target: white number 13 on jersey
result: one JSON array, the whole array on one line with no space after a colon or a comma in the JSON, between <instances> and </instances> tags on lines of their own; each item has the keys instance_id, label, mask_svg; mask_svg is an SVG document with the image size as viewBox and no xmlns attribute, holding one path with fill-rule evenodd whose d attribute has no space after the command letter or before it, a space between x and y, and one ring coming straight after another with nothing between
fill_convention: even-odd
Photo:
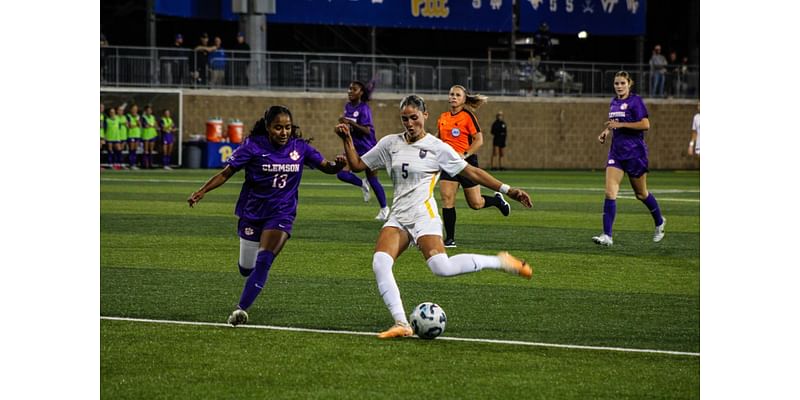
<instances>
[{"instance_id":1,"label":"white number 13 on jersey","mask_svg":"<svg viewBox=\"0 0 800 400\"><path fill-rule=\"evenodd\" d=\"M286 174L279 174L281 175L276 174L273 179L273 187L282 188L286 186L288 175Z\"/></svg>"}]
</instances>

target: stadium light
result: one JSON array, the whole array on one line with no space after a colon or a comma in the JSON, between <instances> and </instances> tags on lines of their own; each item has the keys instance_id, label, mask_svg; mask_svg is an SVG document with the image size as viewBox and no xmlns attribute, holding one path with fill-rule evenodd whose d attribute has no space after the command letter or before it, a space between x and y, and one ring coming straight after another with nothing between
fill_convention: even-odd
<instances>
[{"instance_id":1,"label":"stadium light","mask_svg":"<svg viewBox=\"0 0 800 400\"><path fill-rule=\"evenodd\" d=\"M578 38L581 39L586 39L588 38L588 34L587 31L583 30L578 33Z\"/></svg>"}]
</instances>

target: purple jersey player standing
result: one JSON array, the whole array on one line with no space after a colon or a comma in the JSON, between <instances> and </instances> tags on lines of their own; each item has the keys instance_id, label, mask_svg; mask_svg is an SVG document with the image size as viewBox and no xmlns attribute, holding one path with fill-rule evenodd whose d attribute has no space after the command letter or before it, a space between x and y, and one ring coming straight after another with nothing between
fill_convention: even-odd
<instances>
[{"instance_id":1,"label":"purple jersey player standing","mask_svg":"<svg viewBox=\"0 0 800 400\"><path fill-rule=\"evenodd\" d=\"M352 81L348 89L348 102L345 106L343 115L339 119L339 123L345 123L350 125L355 149L359 155L363 155L375 146L377 142L370 108L368 104L372 90L372 85L368 86L359 81ZM370 186L374 192L381 210L375 218L382 221L387 220L389 212L384 189L378 179L378 171L366 169L366 178L362 180L347 168L338 173L337 177L342 181L362 188L364 202L368 202L370 198Z\"/></svg>"},{"instance_id":2,"label":"purple jersey player standing","mask_svg":"<svg viewBox=\"0 0 800 400\"><path fill-rule=\"evenodd\" d=\"M294 125L290 110L283 106L273 106L266 111L264 117L257 122L248 137L240 147L236 149L226 162L225 168L211 178L187 199L191 208L202 199L206 193L222 185L234 174L241 169L245 169L245 178L234 212L239 217L238 232L240 239L239 271L247 278L237 307L228 318L228 323L235 326L246 322L248 318L246 311L253 303L265 285L271 265L290 236L298 205L298 191L304 164L332 175L338 172L345 166L344 156L337 156L336 162L326 161L317 150L300 137L298 127Z\"/></svg>"},{"instance_id":3,"label":"purple jersey player standing","mask_svg":"<svg viewBox=\"0 0 800 400\"><path fill-rule=\"evenodd\" d=\"M644 134L650 127L647 110L642 100L638 95L631 93L633 82L628 73L620 70L614 77L614 88L617 96L611 102L606 127L598 137L601 144L605 143L608 134L613 131L613 137L609 152L606 169L604 210L603 217L603 234L591 238L596 244L607 246L613 245L612 232L616 211L616 200L622 178L627 171L636 198L644 203L650 211L656 225L653 238L653 242L660 242L664 236L665 219L654 196L648 192L646 180L648 169L648 149L644 140Z\"/></svg>"}]
</instances>

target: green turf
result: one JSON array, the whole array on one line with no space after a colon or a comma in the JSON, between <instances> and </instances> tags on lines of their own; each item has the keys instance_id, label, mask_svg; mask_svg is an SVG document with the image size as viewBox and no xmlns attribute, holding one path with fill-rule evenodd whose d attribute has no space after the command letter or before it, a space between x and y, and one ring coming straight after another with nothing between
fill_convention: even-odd
<instances>
[{"instance_id":1,"label":"green turf","mask_svg":"<svg viewBox=\"0 0 800 400\"><path fill-rule=\"evenodd\" d=\"M626 187L619 198L613 248L596 247L589 238L601 231L604 174L600 171L508 171L495 174L505 182L528 188L534 199L534 209L526 210L512 203L512 215L505 219L495 210L470 211L459 193L457 235L459 247L448 252L491 254L504 249L529 260L536 270L532 282L492 271L449 278L433 277L417 250L410 249L396 262L395 273L407 310L422 301L437 301L449 314L445 336L690 352L700 352L699 173L654 171L647 180L669 222L663 243L652 243L652 217ZM418 397L457 398L699 398L699 357L411 339L384 342L373 337L103 320L101 324L101 395L110 398L399 398ZM243 282L237 271L238 241L233 210L242 178L240 173L191 210L184 200L215 171L106 171L101 174L101 312L103 316L222 323L237 301ZM307 171L301 189L299 210L292 237L273 266L267 286L250 311L250 324L320 329L378 332L392 323L376 289L370 261L380 223L372 219L379 210L374 199L365 205L357 188L315 171ZM381 175L389 196L388 179Z\"/></svg>"}]
</instances>

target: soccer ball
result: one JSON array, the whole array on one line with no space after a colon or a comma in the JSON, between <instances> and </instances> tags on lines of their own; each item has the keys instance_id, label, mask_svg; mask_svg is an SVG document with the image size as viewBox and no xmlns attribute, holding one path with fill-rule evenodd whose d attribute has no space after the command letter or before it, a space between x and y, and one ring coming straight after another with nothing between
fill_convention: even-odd
<instances>
[{"instance_id":1,"label":"soccer ball","mask_svg":"<svg viewBox=\"0 0 800 400\"><path fill-rule=\"evenodd\" d=\"M434 339L444 332L447 319L445 312L439 305L431 302L425 302L416 306L412 312L410 318L411 325L415 334L420 338L425 339Z\"/></svg>"}]
</instances>

